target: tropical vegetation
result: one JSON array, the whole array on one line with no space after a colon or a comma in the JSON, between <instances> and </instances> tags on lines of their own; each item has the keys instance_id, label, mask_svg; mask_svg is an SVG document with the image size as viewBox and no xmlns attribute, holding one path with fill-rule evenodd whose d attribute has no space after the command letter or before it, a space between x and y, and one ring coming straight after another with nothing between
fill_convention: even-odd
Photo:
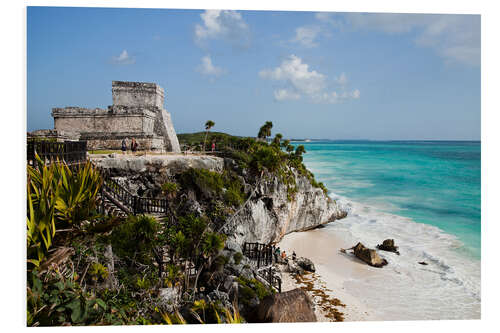
<instances>
[{"instance_id":1,"label":"tropical vegetation","mask_svg":"<svg viewBox=\"0 0 500 333\"><path fill-rule=\"evenodd\" d=\"M234 215L245 206L258 182L264 178L277 177L287 186L290 201L297 190L296 175L308 177L312 185L327 191L322 183L317 183L303 163L304 145L294 146L279 133L268 144L267 139L271 137L272 123L267 121L260 129L257 138L236 137L221 133L211 133L210 140L217 138L218 152L233 165L220 173L203 169L190 169L165 180L158 192L168 200L167 212L163 218L144 215L121 217L104 215L100 209L102 180L100 172L91 162L72 167L62 163L46 164L38 157L36 165L27 167L27 322L29 326L211 323L235 323L244 322L241 308L272 293L272 289L257 280L239 276L236 280L241 291L234 305L207 298L205 290L217 290L226 265L242 265L244 258L240 252L225 256L223 251L227 237L221 230ZM191 136L194 144L201 146L205 144L209 129L215 124L206 122L206 132ZM165 291L176 294L178 307L165 302ZM196 209L192 204L194 199L204 209Z\"/></svg>"}]
</instances>

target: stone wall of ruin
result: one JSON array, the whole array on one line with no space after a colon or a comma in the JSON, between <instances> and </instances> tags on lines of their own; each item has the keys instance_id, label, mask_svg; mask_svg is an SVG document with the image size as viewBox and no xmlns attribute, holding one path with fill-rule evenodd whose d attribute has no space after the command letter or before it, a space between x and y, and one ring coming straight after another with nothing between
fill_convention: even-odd
<instances>
[{"instance_id":1,"label":"stone wall of ruin","mask_svg":"<svg viewBox=\"0 0 500 333\"><path fill-rule=\"evenodd\" d=\"M136 107L144 107L151 106L159 108L163 108L164 102L164 89L153 83L131 82L117 81L113 81L112 86L113 105L120 105Z\"/></svg>"},{"instance_id":2,"label":"stone wall of ruin","mask_svg":"<svg viewBox=\"0 0 500 333\"><path fill-rule=\"evenodd\" d=\"M123 138L136 138L139 144L139 150L154 150L180 152L180 148L170 114L163 108L164 98L164 89L153 83L113 81L112 88L113 104L106 109L91 109L76 107L54 108L52 114L54 121L54 128L57 133L63 133L71 135L76 139L87 140L89 149L119 149Z\"/></svg>"}]
</instances>

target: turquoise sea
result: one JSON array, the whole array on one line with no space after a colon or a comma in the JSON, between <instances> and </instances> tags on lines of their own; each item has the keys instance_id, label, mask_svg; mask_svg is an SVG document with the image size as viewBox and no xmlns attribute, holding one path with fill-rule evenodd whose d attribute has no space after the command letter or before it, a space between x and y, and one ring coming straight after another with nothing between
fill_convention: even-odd
<instances>
[{"instance_id":1,"label":"turquoise sea","mask_svg":"<svg viewBox=\"0 0 500 333\"><path fill-rule=\"evenodd\" d=\"M329 141L303 143L307 152L304 156L304 161L308 168L315 174L316 178L337 194L353 200L378 207L384 211L410 218L416 222L430 224L458 237L465 244L461 251L480 259L481 234L481 142L421 141Z\"/></svg>"},{"instance_id":2,"label":"turquoise sea","mask_svg":"<svg viewBox=\"0 0 500 333\"><path fill-rule=\"evenodd\" d=\"M393 238L400 249L401 255L379 251L379 255L387 259L390 264L382 269L373 268L371 278L352 280L344 284L345 290L360 299L384 320L442 319L469 319L480 318L481 288L481 142L406 141L314 141L310 142L292 142L305 145L304 163L329 190L329 195L348 211L348 217L329 224L320 231L344 239L346 243L355 245L358 241L372 248L387 238ZM428 265L419 265L424 260Z\"/></svg>"}]
</instances>

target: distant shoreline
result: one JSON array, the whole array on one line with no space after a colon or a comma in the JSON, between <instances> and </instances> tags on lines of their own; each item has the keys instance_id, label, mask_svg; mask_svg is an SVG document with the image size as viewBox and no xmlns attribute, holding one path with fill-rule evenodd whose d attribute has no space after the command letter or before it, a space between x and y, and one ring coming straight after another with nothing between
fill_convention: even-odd
<instances>
[{"instance_id":1,"label":"distant shoreline","mask_svg":"<svg viewBox=\"0 0 500 333\"><path fill-rule=\"evenodd\" d=\"M386 140L364 139L290 139L290 142L333 142L344 143L342 142L351 143L365 142L382 143L386 142L399 143L397 142L405 143L409 143L413 142L418 143L432 142L447 143L458 143L456 142L465 143L481 143L481 140Z\"/></svg>"}]
</instances>

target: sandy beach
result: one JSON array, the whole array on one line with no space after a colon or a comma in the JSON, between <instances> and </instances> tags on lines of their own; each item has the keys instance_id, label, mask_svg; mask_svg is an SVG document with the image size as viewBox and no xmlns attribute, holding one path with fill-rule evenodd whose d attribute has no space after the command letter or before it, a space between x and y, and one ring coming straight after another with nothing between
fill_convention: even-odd
<instances>
[{"instance_id":1,"label":"sandy beach","mask_svg":"<svg viewBox=\"0 0 500 333\"><path fill-rule=\"evenodd\" d=\"M335 309L342 313L345 321L363 321L382 320L382 318L377 318L374 311L367 306L359 299L347 293L344 286L345 282L362 277L366 278L375 273L365 264L350 255L341 253L339 248L348 248L352 246L341 239L330 234L322 233L320 229L303 232L297 232L286 235L278 245L282 251L285 250L287 254L291 255L292 251L296 252L297 256L301 256L311 259L315 265L316 271L314 274L314 285L316 289L323 290L332 298L338 299L346 306L335 306ZM290 290L300 286L292 276L288 273L283 273L283 291ZM318 297L314 297L316 305L316 314L319 321L333 321L326 317L323 308L319 306L320 300Z\"/></svg>"}]
</instances>

